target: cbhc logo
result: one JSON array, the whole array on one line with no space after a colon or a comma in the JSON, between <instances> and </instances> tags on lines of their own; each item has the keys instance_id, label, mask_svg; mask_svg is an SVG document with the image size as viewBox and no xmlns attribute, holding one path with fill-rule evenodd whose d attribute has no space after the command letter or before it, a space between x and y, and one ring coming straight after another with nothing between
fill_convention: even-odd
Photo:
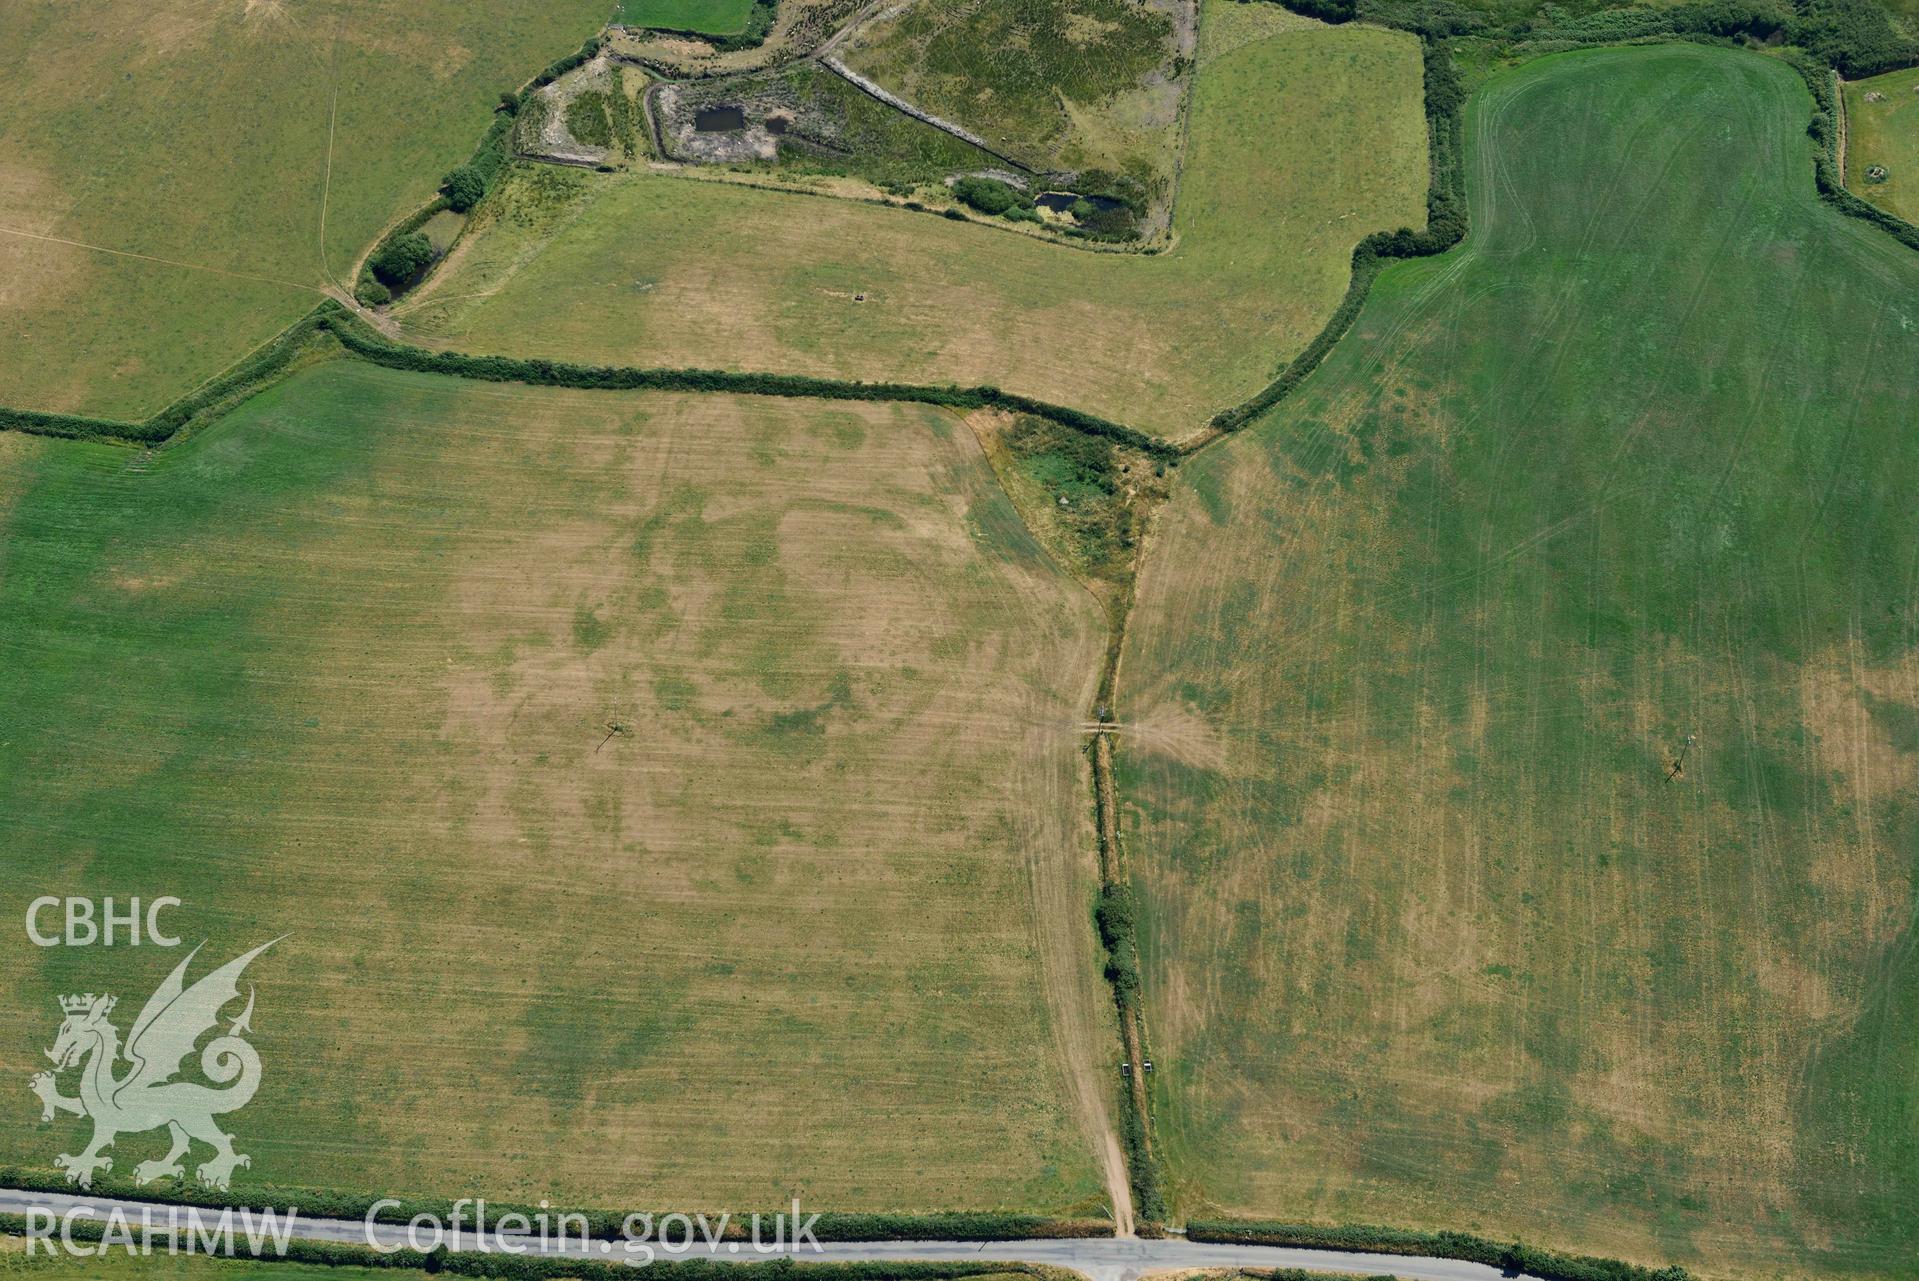
<instances>
[{"instance_id":1,"label":"cbhc logo","mask_svg":"<svg viewBox=\"0 0 1919 1281\"><path fill-rule=\"evenodd\" d=\"M110 896L100 900L97 913L95 900L83 897L44 896L33 900L26 912L26 929L29 939L39 947L102 945L112 947L123 941L130 946L141 945L144 920L146 941L161 947L177 947L182 940L164 933L158 920L162 909L182 906L182 900L168 895L148 901L143 915L140 897L127 900L124 910L116 910L116 900ZM39 923L43 913L58 908L64 911L52 919L65 925L61 933L43 934Z\"/></svg>"}]
</instances>

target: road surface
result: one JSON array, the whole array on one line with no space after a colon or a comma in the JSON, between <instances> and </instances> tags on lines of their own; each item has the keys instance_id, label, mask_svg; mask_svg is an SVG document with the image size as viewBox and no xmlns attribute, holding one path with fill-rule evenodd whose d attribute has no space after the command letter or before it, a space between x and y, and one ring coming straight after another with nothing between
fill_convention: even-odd
<instances>
[{"instance_id":1,"label":"road surface","mask_svg":"<svg viewBox=\"0 0 1919 1281\"><path fill-rule=\"evenodd\" d=\"M762 1251L750 1244L723 1241L711 1249L700 1240L687 1252L657 1254L659 1260L709 1257L750 1263L789 1255L802 1262L915 1261L997 1261L1048 1264L1075 1270L1093 1281L1131 1281L1151 1273L1210 1267L1296 1268L1363 1275L1390 1274L1413 1281L1510 1281L1517 1276L1483 1264L1446 1259L1270 1246L1207 1244L1176 1238L1153 1240L1091 1238L984 1242L838 1242ZM133 1227L136 1240L142 1220L164 1227L170 1210L184 1214L186 1208L105 1197L0 1189L0 1213L23 1215L38 1207L60 1217L75 1209L91 1210L93 1222L104 1222L115 1208ZM308 1240L398 1248L406 1243L407 1228L402 1225L310 1217L299 1213L291 1235ZM521 1239L527 1252L613 1260L628 1258L628 1243L528 1238ZM459 1246L479 1248L469 1226ZM490 1247L498 1252L497 1238L489 1238Z\"/></svg>"}]
</instances>

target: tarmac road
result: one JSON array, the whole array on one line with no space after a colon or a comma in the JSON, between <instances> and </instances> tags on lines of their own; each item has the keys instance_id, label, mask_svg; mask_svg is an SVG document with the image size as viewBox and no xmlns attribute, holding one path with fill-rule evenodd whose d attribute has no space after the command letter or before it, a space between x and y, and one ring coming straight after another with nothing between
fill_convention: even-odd
<instances>
[{"instance_id":1,"label":"tarmac road","mask_svg":"<svg viewBox=\"0 0 1919 1281\"><path fill-rule=\"evenodd\" d=\"M762 1250L744 1242L722 1242L714 1249L699 1240L689 1252L657 1254L658 1259L711 1257L729 1261L754 1262L790 1255L799 1261L828 1262L883 1261L998 1261L1046 1264L1072 1269L1095 1281L1131 1281L1151 1273L1214 1267L1297 1268L1364 1275L1389 1274L1414 1281L1506 1281L1519 1276L1486 1265L1449 1259L1268 1246L1206 1244L1175 1237L1159 1240L1098 1238L979 1242L824 1242L795 1249ZM0 1189L0 1213L25 1215L35 1207L60 1217L75 1209L91 1210L94 1222L104 1222L116 1208L131 1226L137 1240L143 1221L164 1228L170 1212L185 1213L186 1207L94 1196ZM406 1227L297 1215L292 1236L315 1241L395 1247L405 1244ZM528 1237L516 1240L527 1252L616 1260L628 1259L632 1245L618 1242L545 1241ZM448 1248L482 1248L470 1227L461 1241L447 1240ZM488 1236L485 1246L499 1252L498 1238ZM235 1211L235 1237L241 1237L240 1212Z\"/></svg>"}]
</instances>

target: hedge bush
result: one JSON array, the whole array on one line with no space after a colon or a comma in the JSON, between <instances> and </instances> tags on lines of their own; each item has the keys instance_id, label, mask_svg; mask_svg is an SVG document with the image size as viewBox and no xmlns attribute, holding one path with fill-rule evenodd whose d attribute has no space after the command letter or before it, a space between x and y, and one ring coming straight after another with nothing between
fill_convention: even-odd
<instances>
[{"instance_id":1,"label":"hedge bush","mask_svg":"<svg viewBox=\"0 0 1919 1281\"><path fill-rule=\"evenodd\" d=\"M464 213L470 211L486 193L487 183L480 171L468 162L457 167L444 177L442 187L448 208L456 212Z\"/></svg>"},{"instance_id":2,"label":"hedge bush","mask_svg":"<svg viewBox=\"0 0 1919 1281\"><path fill-rule=\"evenodd\" d=\"M1026 203L1023 194L1006 182L995 178L969 175L957 179L953 185L953 192L960 201L981 212L990 215L998 215Z\"/></svg>"},{"instance_id":3,"label":"hedge bush","mask_svg":"<svg viewBox=\"0 0 1919 1281\"><path fill-rule=\"evenodd\" d=\"M434 255L431 243L422 232L413 231L392 237L383 243L369 261L369 267L377 280L390 287L404 285L431 263Z\"/></svg>"}]
</instances>

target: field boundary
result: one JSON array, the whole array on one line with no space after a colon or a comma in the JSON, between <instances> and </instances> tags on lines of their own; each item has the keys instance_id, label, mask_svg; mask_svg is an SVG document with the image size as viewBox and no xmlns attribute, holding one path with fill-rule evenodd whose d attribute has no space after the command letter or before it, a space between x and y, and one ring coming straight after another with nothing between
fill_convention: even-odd
<instances>
[{"instance_id":1,"label":"field boundary","mask_svg":"<svg viewBox=\"0 0 1919 1281\"><path fill-rule=\"evenodd\" d=\"M128 421L0 407L0 430L69 439L152 445L171 439L207 413L223 414L280 377L326 328L330 317L347 314L343 306L330 298L231 367L142 421Z\"/></svg>"},{"instance_id":2,"label":"field boundary","mask_svg":"<svg viewBox=\"0 0 1919 1281\"><path fill-rule=\"evenodd\" d=\"M415 1271L479 1277L542 1280L549 1278L632 1277L636 1270L627 1263L563 1255L507 1254L482 1250L448 1250L443 1246L426 1253L402 1246L387 1252L364 1246L289 1237L283 1249L263 1250L236 1233L233 1257L259 1263ZM758 1262L717 1261L697 1258L654 1260L646 1270L706 1278L735 1275L732 1269L770 1268L779 1274L811 1272L845 1281L954 1281L966 1277L1020 1275L1041 1279L1058 1276L1058 1270L1047 1265L1002 1261L960 1262L921 1261L851 1262L776 1258ZM109 1221L75 1217L61 1227L77 1241L101 1243L107 1234ZM0 1235L26 1237L28 1225L24 1215L0 1213Z\"/></svg>"},{"instance_id":3,"label":"field boundary","mask_svg":"<svg viewBox=\"0 0 1919 1281\"><path fill-rule=\"evenodd\" d=\"M1503 1243L1471 1234L1451 1231L1428 1232L1359 1225L1332 1227L1250 1220L1196 1220L1188 1224L1187 1237L1192 1240L1220 1244L1269 1245L1351 1250L1410 1256L1442 1257L1478 1263L1549 1281L1687 1281L1691 1274L1678 1264L1655 1269L1606 1257L1572 1254L1531 1246L1519 1241Z\"/></svg>"},{"instance_id":4,"label":"field boundary","mask_svg":"<svg viewBox=\"0 0 1919 1281\"><path fill-rule=\"evenodd\" d=\"M254 1188L222 1192L193 1185L136 1186L130 1179L99 1175L86 1194L167 1205L262 1212L296 1206L304 1216L331 1219L364 1220L379 1205L372 1222L403 1225L422 1213L450 1223L459 1204L454 1198L413 1197L401 1198L264 1184ZM821 1241L862 1242L899 1241L1006 1241L1111 1237L1115 1225L1109 1220L986 1211L942 1211L919 1213L820 1211L811 1231ZM487 1206L498 1214L579 1216L592 1240L620 1240L627 1216L644 1211L537 1205L487 1198ZM76 1192L61 1173L0 1166L0 1186L17 1191L71 1194ZM747 1240L752 1210L736 1211L719 1239ZM651 1211L656 1223L665 1214Z\"/></svg>"},{"instance_id":5,"label":"field boundary","mask_svg":"<svg viewBox=\"0 0 1919 1281\"><path fill-rule=\"evenodd\" d=\"M645 390L762 395L795 398L921 403L963 410L993 408L1035 415L1071 429L1132 447L1160 461L1176 462L1185 452L1179 446L1118 422L988 385L963 386L841 380L795 375L703 369L584 365L562 361L432 351L388 339L338 300L328 298L287 330L218 377L144 421L127 421L0 407L0 429L59 438L153 445L168 441L211 409L224 411L279 379L313 340L331 337L348 355L382 367L482 381L587 390Z\"/></svg>"},{"instance_id":6,"label":"field boundary","mask_svg":"<svg viewBox=\"0 0 1919 1281\"><path fill-rule=\"evenodd\" d=\"M1353 248L1348 288L1326 325L1271 383L1245 400L1214 415L1203 432L1189 442L1187 453L1196 453L1223 435L1235 432L1286 398L1327 356L1356 320L1379 272L1389 259L1434 256L1464 241L1469 229L1464 184L1463 111L1466 95L1446 39L1422 34L1423 103L1428 128L1429 174L1426 228L1416 232L1408 228L1369 234Z\"/></svg>"},{"instance_id":7,"label":"field boundary","mask_svg":"<svg viewBox=\"0 0 1919 1281\"><path fill-rule=\"evenodd\" d=\"M1808 131L1817 145L1814 163L1814 182L1820 199L1841 213L1871 223L1908 247L1919 252L1919 227L1859 196L1845 185L1841 156L1843 100L1836 86L1836 74L1808 54L1794 48L1781 59L1800 74L1816 105Z\"/></svg>"}]
</instances>

